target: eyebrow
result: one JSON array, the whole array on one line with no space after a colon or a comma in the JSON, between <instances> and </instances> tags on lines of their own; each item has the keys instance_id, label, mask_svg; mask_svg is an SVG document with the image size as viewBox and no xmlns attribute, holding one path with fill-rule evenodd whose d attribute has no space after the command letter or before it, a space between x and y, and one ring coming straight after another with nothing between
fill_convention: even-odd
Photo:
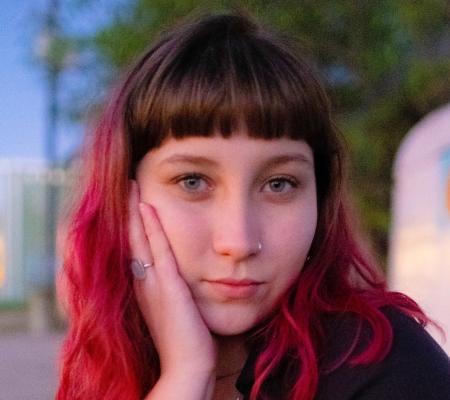
<instances>
[{"instance_id":1,"label":"eyebrow","mask_svg":"<svg viewBox=\"0 0 450 400\"><path fill-rule=\"evenodd\" d=\"M172 164L181 163L187 163L200 165L213 166L217 166L217 162L213 160L203 156L198 156L187 154L175 154L171 156L162 160L159 164L163 164L168 163Z\"/></svg>"},{"instance_id":2,"label":"eyebrow","mask_svg":"<svg viewBox=\"0 0 450 400\"><path fill-rule=\"evenodd\" d=\"M219 164L215 161L207 157L188 154L175 154L163 160L158 164L171 163L169 164L185 163L208 166L209 167L215 167ZM301 153L295 153L291 154L286 154L278 156L271 158L266 162L265 161L264 166L268 168L272 168L277 166L293 162L297 162L311 166L312 168L313 164L309 157Z\"/></svg>"},{"instance_id":3,"label":"eyebrow","mask_svg":"<svg viewBox=\"0 0 450 400\"><path fill-rule=\"evenodd\" d=\"M299 162L303 164L305 164L312 167L313 165L312 161L306 156L300 153L297 153L293 154L289 154L278 156L272 158L266 163L266 167L276 167L276 166L285 164L293 162Z\"/></svg>"}]
</instances>

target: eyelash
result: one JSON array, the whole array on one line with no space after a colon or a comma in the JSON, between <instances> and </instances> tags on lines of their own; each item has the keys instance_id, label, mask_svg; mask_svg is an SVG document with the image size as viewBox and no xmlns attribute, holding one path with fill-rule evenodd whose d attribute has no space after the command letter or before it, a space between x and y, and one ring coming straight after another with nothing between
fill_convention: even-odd
<instances>
[{"instance_id":1,"label":"eyelash","mask_svg":"<svg viewBox=\"0 0 450 400\"><path fill-rule=\"evenodd\" d=\"M264 183L263 187L273 182L278 182L276 181L288 183L292 189L298 188L300 184L299 184L298 180L288 176L281 175L279 176L274 176ZM189 173L178 177L173 181L179 185L186 182L190 179L200 179L204 181L208 185L207 179L204 175L197 173ZM183 189L193 194L198 193L195 189L191 190L184 186ZM274 191L273 193L286 194L283 192L278 192Z\"/></svg>"}]
</instances>

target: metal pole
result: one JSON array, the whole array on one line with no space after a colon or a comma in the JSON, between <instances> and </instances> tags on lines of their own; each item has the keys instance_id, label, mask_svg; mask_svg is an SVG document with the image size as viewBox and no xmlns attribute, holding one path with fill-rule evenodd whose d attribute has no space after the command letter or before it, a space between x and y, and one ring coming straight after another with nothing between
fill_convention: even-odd
<instances>
[{"instance_id":1,"label":"metal pole","mask_svg":"<svg viewBox=\"0 0 450 400\"><path fill-rule=\"evenodd\" d=\"M52 171L58 164L57 141L59 109L58 104L58 91L61 68L61 61L54 58L54 54L48 53L44 59L47 104L45 128L45 156L50 174L46 182L44 219L45 223L44 232L45 252L46 256L45 265L41 265L42 280L32 288L30 299L30 329L33 333L40 334L50 331L55 325L56 320L55 313L55 292L54 288L55 266L55 257L56 215L58 202L57 195L57 188L52 178ZM51 52L53 42L59 35L58 16L59 0L49 0L48 9L45 27L48 43L48 51Z\"/></svg>"},{"instance_id":2,"label":"metal pole","mask_svg":"<svg viewBox=\"0 0 450 400\"><path fill-rule=\"evenodd\" d=\"M58 135L58 123L59 113L58 92L61 67L59 60L54 60L50 57L49 61L46 66L47 84L47 97L48 101L45 140L45 155L50 172L58 165L57 145ZM47 279L48 283L52 284L54 279L55 265L54 255L55 253L55 245L57 201L57 194L55 185L50 177L47 188L46 215L46 244L47 254L51 257L48 264ZM59 0L50 0L50 5L47 22L47 27L50 39L51 40L58 37L58 12Z\"/></svg>"},{"instance_id":3,"label":"metal pole","mask_svg":"<svg viewBox=\"0 0 450 400\"><path fill-rule=\"evenodd\" d=\"M46 71L48 87L48 100L47 123L46 130L45 153L46 159L52 168L57 162L57 124L59 111L58 108L58 101L57 97L58 93L58 89L59 77L61 69L61 64L60 60L54 60L50 56L46 65ZM58 16L59 4L59 0L50 0L46 24L46 28L51 42L53 40L59 36Z\"/></svg>"}]
</instances>

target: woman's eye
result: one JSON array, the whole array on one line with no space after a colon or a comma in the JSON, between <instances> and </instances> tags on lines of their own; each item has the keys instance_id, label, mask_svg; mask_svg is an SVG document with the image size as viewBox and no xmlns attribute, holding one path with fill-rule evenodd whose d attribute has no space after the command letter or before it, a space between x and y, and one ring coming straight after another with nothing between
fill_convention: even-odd
<instances>
[{"instance_id":1,"label":"woman's eye","mask_svg":"<svg viewBox=\"0 0 450 400\"><path fill-rule=\"evenodd\" d=\"M191 175L186 175L181 177L177 179L177 183L185 190L189 192L199 192L204 191L208 189L208 185L205 179L201 176L193 174L189 174Z\"/></svg>"},{"instance_id":2,"label":"woman's eye","mask_svg":"<svg viewBox=\"0 0 450 400\"><path fill-rule=\"evenodd\" d=\"M263 190L275 193L285 193L290 191L298 186L298 184L295 180L283 177L278 177L280 178L274 178L268 181L265 186Z\"/></svg>"}]
</instances>

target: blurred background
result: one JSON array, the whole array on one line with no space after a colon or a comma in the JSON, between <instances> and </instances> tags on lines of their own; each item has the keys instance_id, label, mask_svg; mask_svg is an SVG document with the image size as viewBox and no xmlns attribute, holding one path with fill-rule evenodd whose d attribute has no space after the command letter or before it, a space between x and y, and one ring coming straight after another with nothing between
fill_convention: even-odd
<instances>
[{"instance_id":1,"label":"blurred background","mask_svg":"<svg viewBox=\"0 0 450 400\"><path fill-rule=\"evenodd\" d=\"M52 399L57 379L57 352L64 333L64 324L55 302L54 279L59 262L55 254L56 224L66 197L70 196L70 165L77 155L86 127L95 120L111 86L134 58L147 47L156 34L191 12L214 11L241 8L253 14L264 23L296 38L305 55L321 74L331 97L337 124L346 140L350 154L350 179L362 224L387 273L390 287L411 294L446 330L450 325L450 164L450 3L446 0L423 0L419 2L384 0L358 2L310 0L263 1L113 0L2 0L0 15L0 205L0 399ZM449 345L436 336L445 349L450 353Z\"/></svg>"}]
</instances>

